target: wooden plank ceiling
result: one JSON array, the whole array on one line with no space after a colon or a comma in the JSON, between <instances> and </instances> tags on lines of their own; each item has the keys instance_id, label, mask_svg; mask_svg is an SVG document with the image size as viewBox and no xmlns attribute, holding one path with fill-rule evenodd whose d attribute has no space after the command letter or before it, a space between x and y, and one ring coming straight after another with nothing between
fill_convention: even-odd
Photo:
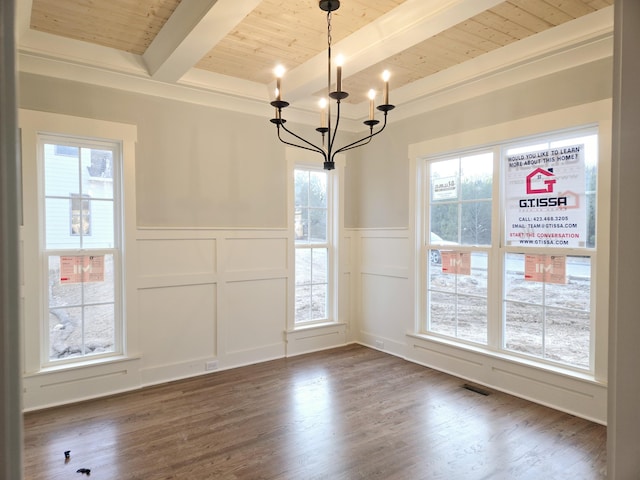
<instances>
[{"instance_id":1,"label":"wooden plank ceiling","mask_svg":"<svg viewBox=\"0 0 640 480\"><path fill-rule=\"evenodd\" d=\"M37 30L73 39L92 43L136 54L142 55L179 4L181 0L34 0L32 5L31 28Z\"/></svg>"},{"instance_id":2,"label":"wooden plank ceiling","mask_svg":"<svg viewBox=\"0 0 640 480\"><path fill-rule=\"evenodd\" d=\"M327 27L326 14L318 8L316 0L265 0L199 62L195 67L263 83L267 83L273 79L273 70L276 63L280 63L291 69L300 65L327 48ZM406 0L343 0L339 9L332 13L332 43L336 43L403 3Z\"/></svg>"},{"instance_id":3,"label":"wooden plank ceiling","mask_svg":"<svg viewBox=\"0 0 640 480\"><path fill-rule=\"evenodd\" d=\"M350 98L355 102L363 101L364 94L387 68L393 72L393 88L400 87L541 32L612 5L614 0L507 0L494 6L357 72L345 75L344 90L363 93ZM273 67L280 62L290 70L303 64L327 48L326 13L319 10L316 0L263 0L237 24L192 67L197 69L267 85L273 80ZM73 39L96 44L139 55L143 55L182 0L33 0L30 24L31 29ZM332 14L332 39L334 44L374 22L403 4L406 0L343 0L341 8Z\"/></svg>"}]
</instances>

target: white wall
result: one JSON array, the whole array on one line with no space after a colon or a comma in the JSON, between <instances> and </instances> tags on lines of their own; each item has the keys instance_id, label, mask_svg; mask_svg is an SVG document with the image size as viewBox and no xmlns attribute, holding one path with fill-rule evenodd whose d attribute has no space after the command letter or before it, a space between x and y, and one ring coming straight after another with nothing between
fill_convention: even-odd
<instances>
[{"instance_id":1,"label":"white wall","mask_svg":"<svg viewBox=\"0 0 640 480\"><path fill-rule=\"evenodd\" d=\"M20 74L20 108L130 124L137 126L136 163L137 222L139 226L176 228L214 227L286 228L286 166L284 148L276 139L273 125L268 120L272 107L267 108L263 117L137 94L29 74Z\"/></svg>"},{"instance_id":2,"label":"white wall","mask_svg":"<svg viewBox=\"0 0 640 480\"><path fill-rule=\"evenodd\" d=\"M22 85L26 104L40 108L22 111L25 217L23 257L26 271L24 339L24 407L28 410L90 398L214 371L340 345L352 340L348 296L350 289L349 255L341 255L340 273L342 298L336 324L292 332L287 293L295 272L288 253L294 237L287 216L287 162L284 150L270 128L268 141L262 123L273 126L265 119L152 98L39 77L25 76ZM109 361L89 361L71 368L55 367L41 368L39 359L44 295L38 283L41 220L38 215L36 131L70 134L97 138L125 139L125 230L130 240L125 249L125 307L126 313L125 356ZM193 126L199 133L190 134L185 124ZM43 89L53 93L40 99ZM242 130L250 141L237 137ZM342 241L347 249L350 241L346 236ZM56 114L37 111L52 109Z\"/></svg>"},{"instance_id":3,"label":"white wall","mask_svg":"<svg viewBox=\"0 0 640 480\"><path fill-rule=\"evenodd\" d=\"M416 306L414 287L414 237L411 231L409 145L435 138L611 97L610 60L605 59L455 104L392 124L373 146L357 149L346 159L345 222L349 228L342 243L349 255L343 255L341 301L346 306L335 326L286 334L288 309L285 298L293 273L285 253L292 240L287 221L286 153L275 137L266 116L262 118L27 74L21 75L21 107L137 124L136 169L137 210L135 299L138 343L128 359L109 365L27 377L26 408L36 408L207 372L206 368L227 368L355 341L425 364L602 422L606 421L603 384L555 376L502 359L496 362L472 353L462 356L410 335L415 330ZM499 380L498 372L518 373L509 383ZM557 91L547 94L553 85Z\"/></svg>"}]
</instances>

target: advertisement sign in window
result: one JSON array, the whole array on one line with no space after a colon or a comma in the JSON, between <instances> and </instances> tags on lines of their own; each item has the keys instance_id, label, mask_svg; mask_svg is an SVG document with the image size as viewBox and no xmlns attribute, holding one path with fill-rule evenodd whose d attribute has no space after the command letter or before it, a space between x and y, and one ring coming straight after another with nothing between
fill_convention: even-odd
<instances>
[{"instance_id":1,"label":"advertisement sign in window","mask_svg":"<svg viewBox=\"0 0 640 480\"><path fill-rule=\"evenodd\" d=\"M506 245L542 247L566 247L573 248L586 246L587 220L584 145L580 144L512 155L507 156L506 195Z\"/></svg>"},{"instance_id":2,"label":"advertisement sign in window","mask_svg":"<svg viewBox=\"0 0 640 480\"><path fill-rule=\"evenodd\" d=\"M526 281L542 282L560 284L566 284L566 256L560 255L531 255L527 254L525 257L525 273L524 277Z\"/></svg>"},{"instance_id":3,"label":"advertisement sign in window","mask_svg":"<svg viewBox=\"0 0 640 480\"><path fill-rule=\"evenodd\" d=\"M104 255L98 255L94 256L60 256L60 284L66 284L88 282L100 282L104 281Z\"/></svg>"},{"instance_id":4,"label":"advertisement sign in window","mask_svg":"<svg viewBox=\"0 0 640 480\"><path fill-rule=\"evenodd\" d=\"M469 252L452 251L441 251L442 267L442 273L450 274L471 275L471 253Z\"/></svg>"},{"instance_id":5,"label":"advertisement sign in window","mask_svg":"<svg viewBox=\"0 0 640 480\"><path fill-rule=\"evenodd\" d=\"M439 200L456 199L458 196L458 180L457 176L448 176L446 177L432 178L432 200L436 201Z\"/></svg>"}]
</instances>

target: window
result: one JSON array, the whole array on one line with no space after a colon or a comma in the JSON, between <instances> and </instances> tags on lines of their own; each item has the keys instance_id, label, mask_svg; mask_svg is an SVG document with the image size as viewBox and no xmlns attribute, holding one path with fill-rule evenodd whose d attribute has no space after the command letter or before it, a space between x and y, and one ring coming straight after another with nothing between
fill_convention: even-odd
<instances>
[{"instance_id":1,"label":"window","mask_svg":"<svg viewBox=\"0 0 640 480\"><path fill-rule=\"evenodd\" d=\"M43 286L46 292L45 337L46 364L93 356L121 353L122 312L119 292L120 278L120 245L119 184L114 182L113 167L119 164L120 144L79 138L74 139L41 135L39 139L43 193L44 236L43 241L44 267Z\"/></svg>"},{"instance_id":2,"label":"window","mask_svg":"<svg viewBox=\"0 0 640 480\"><path fill-rule=\"evenodd\" d=\"M505 349L585 369L590 368L592 310L591 305L591 280L592 258L595 254L597 151L597 134L573 135L547 141L533 140L502 147L502 161L506 171L505 196L507 201L521 190L526 193L509 204L506 209L504 246L504 336L503 345Z\"/></svg>"},{"instance_id":3,"label":"window","mask_svg":"<svg viewBox=\"0 0 640 480\"><path fill-rule=\"evenodd\" d=\"M596 254L596 192L598 141L595 129L585 129L502 143L479 150L425 159L423 258L425 306L422 328L424 334L451 339L463 346L473 345L575 369L593 371L594 332L594 299L592 277Z\"/></svg>"},{"instance_id":4,"label":"window","mask_svg":"<svg viewBox=\"0 0 640 480\"><path fill-rule=\"evenodd\" d=\"M330 224L328 180L328 174L322 170L296 168L294 172L294 190L295 274L295 324L301 324L310 322L327 321L328 317L329 285L329 228Z\"/></svg>"},{"instance_id":5,"label":"window","mask_svg":"<svg viewBox=\"0 0 640 480\"><path fill-rule=\"evenodd\" d=\"M427 319L429 331L463 340L487 344L487 270L488 248L491 244L493 172L493 153L488 151L434 160L429 165L430 200L429 234L425 236L429 250L427 271L428 275L427 292L429 297Z\"/></svg>"}]
</instances>

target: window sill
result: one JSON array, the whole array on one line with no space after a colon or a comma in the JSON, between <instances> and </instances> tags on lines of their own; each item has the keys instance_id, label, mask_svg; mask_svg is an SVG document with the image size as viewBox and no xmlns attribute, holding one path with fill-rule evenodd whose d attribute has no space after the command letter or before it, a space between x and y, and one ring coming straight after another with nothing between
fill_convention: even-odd
<instances>
[{"instance_id":1,"label":"window sill","mask_svg":"<svg viewBox=\"0 0 640 480\"><path fill-rule=\"evenodd\" d=\"M488 347L459 343L452 340L417 332L408 332L407 336L413 338L437 344L458 350L476 354L517 365L535 369L544 372L551 373L567 377L597 386L604 387L608 386L606 380L598 379L590 372L583 372L557 365L540 362L531 359L492 350Z\"/></svg>"},{"instance_id":2,"label":"window sill","mask_svg":"<svg viewBox=\"0 0 640 480\"><path fill-rule=\"evenodd\" d=\"M112 356L86 360L76 362L44 367L36 372L27 372L22 376L25 378L33 378L38 376L84 369L94 367L129 362L136 361L141 359L141 355L127 356L122 355L118 356Z\"/></svg>"},{"instance_id":3,"label":"window sill","mask_svg":"<svg viewBox=\"0 0 640 480\"><path fill-rule=\"evenodd\" d=\"M321 329L333 327L345 327L347 323L341 322L332 322L326 321L328 322L313 323L296 326L292 329L288 329L285 333L290 334L303 331L307 331L317 329Z\"/></svg>"}]
</instances>

